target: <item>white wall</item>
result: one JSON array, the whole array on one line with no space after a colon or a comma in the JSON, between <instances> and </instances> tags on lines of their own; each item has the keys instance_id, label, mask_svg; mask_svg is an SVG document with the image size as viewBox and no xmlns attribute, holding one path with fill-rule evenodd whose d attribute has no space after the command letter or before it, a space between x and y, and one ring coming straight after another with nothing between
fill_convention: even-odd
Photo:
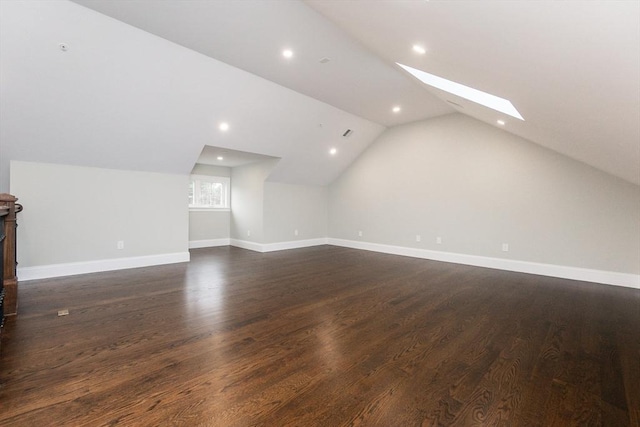
<instances>
[{"instance_id":1,"label":"white wall","mask_svg":"<svg viewBox=\"0 0 640 427\"><path fill-rule=\"evenodd\" d=\"M11 161L11 193L19 195L19 201L24 207L24 211L19 214L18 257L21 269L67 263L88 263L118 258L145 257L175 255L174 259L188 260L188 230L187 175L177 175L25 162ZM124 248L118 251L116 243L124 240ZM153 265L153 259L147 259Z\"/></svg>"},{"instance_id":2,"label":"white wall","mask_svg":"<svg viewBox=\"0 0 640 427\"><path fill-rule=\"evenodd\" d=\"M231 211L199 210L189 210L189 241L191 245L202 247L221 244L218 242L223 242L227 244L230 237L230 231ZM231 177L231 169L227 167L200 164L196 164L191 173L195 175L204 175L226 177Z\"/></svg>"},{"instance_id":3,"label":"white wall","mask_svg":"<svg viewBox=\"0 0 640 427\"><path fill-rule=\"evenodd\" d=\"M271 243L322 238L327 236L328 195L327 187L319 186L294 185L270 182L266 182L264 192L264 243ZM298 236L294 233L298 229Z\"/></svg>"},{"instance_id":4,"label":"white wall","mask_svg":"<svg viewBox=\"0 0 640 427\"><path fill-rule=\"evenodd\" d=\"M426 121L414 123L389 129L329 188L329 237L440 251L634 274L640 273L640 191L639 187L473 119L457 113ZM500 250L503 243L510 244L510 252ZM438 236L442 237L442 244L435 244ZM363 237L358 237L357 230L363 230ZM416 242L416 234L421 235L421 242Z\"/></svg>"},{"instance_id":5,"label":"white wall","mask_svg":"<svg viewBox=\"0 0 640 427\"><path fill-rule=\"evenodd\" d=\"M263 244L288 242L326 238L327 232L327 188L323 186L295 185L265 181L279 160L270 160L239 167L232 168L231 190L231 239L257 244L247 248L265 250L272 247ZM294 235L297 228L298 236Z\"/></svg>"},{"instance_id":6,"label":"white wall","mask_svg":"<svg viewBox=\"0 0 640 427\"><path fill-rule=\"evenodd\" d=\"M231 211L226 211L189 210L189 243L202 242L206 246L210 246L205 242L230 238L230 231Z\"/></svg>"},{"instance_id":7,"label":"white wall","mask_svg":"<svg viewBox=\"0 0 640 427\"><path fill-rule=\"evenodd\" d=\"M279 160L275 159L251 164L244 166L232 168L231 177L231 238L245 241L263 243L263 216L264 182Z\"/></svg>"}]
</instances>

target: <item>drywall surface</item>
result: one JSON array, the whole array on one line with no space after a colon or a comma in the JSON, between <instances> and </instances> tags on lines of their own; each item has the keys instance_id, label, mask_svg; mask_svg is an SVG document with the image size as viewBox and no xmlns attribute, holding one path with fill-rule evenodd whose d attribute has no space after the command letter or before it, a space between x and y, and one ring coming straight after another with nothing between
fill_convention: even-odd
<instances>
[{"instance_id":1,"label":"drywall surface","mask_svg":"<svg viewBox=\"0 0 640 427\"><path fill-rule=\"evenodd\" d=\"M0 142L0 191L8 190L9 160L15 160L188 175L205 144L284 158L275 172L283 182L324 185L331 181L383 130L381 126L131 26L69 1L33 0L29 1L0 1ZM325 151L327 137L347 128L357 129L340 157L325 161L307 153ZM229 121L232 129L224 135L216 129L221 121ZM305 140L305 150L298 149L300 140ZM318 117L322 117L323 129L318 129Z\"/></svg>"},{"instance_id":2,"label":"drywall surface","mask_svg":"<svg viewBox=\"0 0 640 427\"><path fill-rule=\"evenodd\" d=\"M315 186L295 185L271 182L266 182L264 189L264 243L271 243L322 238L327 236L327 213L328 197L327 186Z\"/></svg>"},{"instance_id":3,"label":"drywall surface","mask_svg":"<svg viewBox=\"0 0 640 427\"><path fill-rule=\"evenodd\" d=\"M191 172L192 175L204 175L224 177L231 177L231 168L227 167L210 165L202 164L197 164L193 168Z\"/></svg>"},{"instance_id":4,"label":"drywall surface","mask_svg":"<svg viewBox=\"0 0 640 427\"><path fill-rule=\"evenodd\" d=\"M231 177L231 238L245 241L263 243L263 215L264 183L268 175L277 164L279 160L269 160L263 162L255 163L245 166L232 168Z\"/></svg>"},{"instance_id":5,"label":"drywall surface","mask_svg":"<svg viewBox=\"0 0 640 427\"><path fill-rule=\"evenodd\" d=\"M640 273L640 187L612 176L461 114L454 114L396 127L388 130L331 185L329 191L329 237L399 246L625 273L636 274ZM509 245L508 253L502 250L505 243Z\"/></svg>"},{"instance_id":6,"label":"drywall surface","mask_svg":"<svg viewBox=\"0 0 640 427\"><path fill-rule=\"evenodd\" d=\"M206 210L191 210L189 213L189 241L194 241L220 239L226 239L230 238L230 211Z\"/></svg>"},{"instance_id":7,"label":"drywall surface","mask_svg":"<svg viewBox=\"0 0 640 427\"><path fill-rule=\"evenodd\" d=\"M40 163L11 161L11 193L17 195L25 210L19 214L18 257L21 268L47 265L188 252L188 234L187 175L164 174ZM117 249L118 240L123 242L123 249Z\"/></svg>"}]
</instances>

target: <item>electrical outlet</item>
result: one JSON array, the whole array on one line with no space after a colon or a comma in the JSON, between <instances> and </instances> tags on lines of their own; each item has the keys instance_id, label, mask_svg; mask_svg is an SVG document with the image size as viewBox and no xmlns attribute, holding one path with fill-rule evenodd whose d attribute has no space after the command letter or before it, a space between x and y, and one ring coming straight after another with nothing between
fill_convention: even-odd
<instances>
[{"instance_id":1,"label":"electrical outlet","mask_svg":"<svg viewBox=\"0 0 640 427\"><path fill-rule=\"evenodd\" d=\"M294 231L294 235L297 236L299 235L299 233L298 229L295 229Z\"/></svg>"},{"instance_id":2,"label":"electrical outlet","mask_svg":"<svg viewBox=\"0 0 640 427\"><path fill-rule=\"evenodd\" d=\"M438 244L442 244L442 238L438 236L437 238L436 236L436 243Z\"/></svg>"},{"instance_id":3,"label":"electrical outlet","mask_svg":"<svg viewBox=\"0 0 640 427\"><path fill-rule=\"evenodd\" d=\"M509 250L509 244L507 243L503 243L502 246L502 251L504 252L508 252Z\"/></svg>"},{"instance_id":4,"label":"electrical outlet","mask_svg":"<svg viewBox=\"0 0 640 427\"><path fill-rule=\"evenodd\" d=\"M360 229L358 232L358 236L361 237L363 236L363 233Z\"/></svg>"},{"instance_id":5,"label":"electrical outlet","mask_svg":"<svg viewBox=\"0 0 640 427\"><path fill-rule=\"evenodd\" d=\"M420 235L416 235L416 242L421 242L421 237Z\"/></svg>"},{"instance_id":6,"label":"electrical outlet","mask_svg":"<svg viewBox=\"0 0 640 427\"><path fill-rule=\"evenodd\" d=\"M120 250L124 249L124 241L120 240L121 241L117 241L117 249Z\"/></svg>"}]
</instances>

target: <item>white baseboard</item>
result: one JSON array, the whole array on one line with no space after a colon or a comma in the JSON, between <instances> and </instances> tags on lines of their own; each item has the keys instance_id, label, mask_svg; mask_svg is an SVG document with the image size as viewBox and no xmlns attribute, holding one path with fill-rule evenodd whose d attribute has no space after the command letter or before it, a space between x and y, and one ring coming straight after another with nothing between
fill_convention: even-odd
<instances>
[{"instance_id":1,"label":"white baseboard","mask_svg":"<svg viewBox=\"0 0 640 427\"><path fill-rule=\"evenodd\" d=\"M327 238L318 238L314 239L301 240L293 241L265 244L262 245L262 252L268 252L301 248L323 245L327 244Z\"/></svg>"},{"instance_id":2,"label":"white baseboard","mask_svg":"<svg viewBox=\"0 0 640 427\"><path fill-rule=\"evenodd\" d=\"M204 248L209 247L226 246L230 245L231 238L218 238L220 239L197 240L193 241L189 241L189 249Z\"/></svg>"},{"instance_id":3,"label":"white baseboard","mask_svg":"<svg viewBox=\"0 0 640 427\"><path fill-rule=\"evenodd\" d=\"M640 289L640 275L522 261L445 252L333 238L318 238L313 239L264 244L234 239L222 239L195 241L190 242L189 248L229 245L251 250L262 253L328 244L338 246L390 254L447 262L526 273ZM184 262L188 262L190 258L189 252L174 253L70 263L18 268L17 274L20 281L25 281L81 274Z\"/></svg>"},{"instance_id":4,"label":"white baseboard","mask_svg":"<svg viewBox=\"0 0 640 427\"><path fill-rule=\"evenodd\" d=\"M313 239L301 240L264 244L234 239L231 239L230 245L263 253L284 250L302 248L327 244L327 238L317 238Z\"/></svg>"},{"instance_id":5,"label":"white baseboard","mask_svg":"<svg viewBox=\"0 0 640 427\"><path fill-rule=\"evenodd\" d=\"M174 253L133 257L100 260L48 265L18 268L17 275L20 282L32 280L74 275L89 273L117 270L183 262L187 262L191 259L189 252Z\"/></svg>"},{"instance_id":6,"label":"white baseboard","mask_svg":"<svg viewBox=\"0 0 640 427\"><path fill-rule=\"evenodd\" d=\"M258 252L263 252L262 248L262 244L261 244L254 242L247 241L235 239L231 238L233 239L230 239L230 245L233 246Z\"/></svg>"},{"instance_id":7,"label":"white baseboard","mask_svg":"<svg viewBox=\"0 0 640 427\"><path fill-rule=\"evenodd\" d=\"M640 289L640 275L622 273L598 270L514 260L452 253L415 248L404 247L340 239L328 238L327 243L331 245L404 256L476 266L518 272L605 284Z\"/></svg>"}]
</instances>

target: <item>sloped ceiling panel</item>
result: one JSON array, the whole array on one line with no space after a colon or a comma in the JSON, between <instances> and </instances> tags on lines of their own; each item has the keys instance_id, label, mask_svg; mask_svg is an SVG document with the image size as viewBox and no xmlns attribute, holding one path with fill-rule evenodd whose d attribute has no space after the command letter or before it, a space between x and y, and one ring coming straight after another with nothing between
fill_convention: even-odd
<instances>
[{"instance_id":1,"label":"sloped ceiling panel","mask_svg":"<svg viewBox=\"0 0 640 427\"><path fill-rule=\"evenodd\" d=\"M0 42L2 50L0 124L2 181L8 178L8 159L184 174L189 174L205 144L285 158L274 171L274 179L287 182L323 185L332 181L384 128L376 124L125 24L71 2L44 1L40 2L1 2ZM347 127L358 130L347 144L340 147L340 156L330 157L328 151ZM221 121L229 122L231 129L223 134L217 129ZM60 49L60 42L67 45L67 51Z\"/></svg>"},{"instance_id":2,"label":"sloped ceiling panel","mask_svg":"<svg viewBox=\"0 0 640 427\"><path fill-rule=\"evenodd\" d=\"M499 118L506 121L505 130L636 184L640 183L640 1L430 1L362 0L342 1L306 0L308 4L389 63L398 62L510 100L526 120L512 120L489 109L417 83L417 88L434 94L444 101L450 99L460 104L458 111L495 126ZM410 48L413 43L421 43L427 50L426 55L417 55Z\"/></svg>"}]
</instances>

